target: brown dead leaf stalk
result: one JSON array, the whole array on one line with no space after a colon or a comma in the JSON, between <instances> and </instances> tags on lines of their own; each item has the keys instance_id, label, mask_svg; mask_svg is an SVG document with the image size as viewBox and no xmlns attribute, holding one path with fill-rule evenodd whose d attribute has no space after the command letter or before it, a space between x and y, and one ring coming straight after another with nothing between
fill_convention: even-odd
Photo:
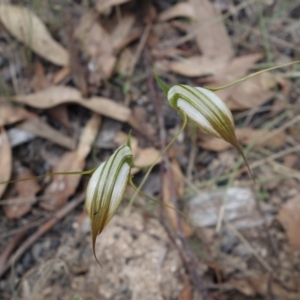
<instances>
[{"instance_id":1,"label":"brown dead leaf stalk","mask_svg":"<svg viewBox=\"0 0 300 300\"><path fill-rule=\"evenodd\" d=\"M84 166L86 157L90 151L93 142L98 132L100 125L101 120L99 115L94 114L88 122L82 132L77 150L72 152L69 152L63 155L59 160L53 170L53 172L71 172L82 171ZM47 199L40 204L46 209L53 210L60 208L66 204L69 197L75 193L77 187L82 175L81 174L75 175L55 175L52 182L50 184L45 190L45 195L47 195Z\"/></svg>"}]
</instances>

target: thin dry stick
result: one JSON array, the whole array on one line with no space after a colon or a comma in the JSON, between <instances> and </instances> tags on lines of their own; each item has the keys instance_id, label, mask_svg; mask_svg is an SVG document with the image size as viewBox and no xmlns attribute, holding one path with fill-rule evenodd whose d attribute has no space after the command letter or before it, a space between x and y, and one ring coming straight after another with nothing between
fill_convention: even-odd
<instances>
[{"instance_id":1,"label":"thin dry stick","mask_svg":"<svg viewBox=\"0 0 300 300\"><path fill-rule=\"evenodd\" d=\"M300 172L297 170L292 169L285 166L276 162L272 161L269 162L272 167L274 171L287 176L290 178L292 177L296 179L300 179Z\"/></svg>"},{"instance_id":2,"label":"thin dry stick","mask_svg":"<svg viewBox=\"0 0 300 300\"><path fill-rule=\"evenodd\" d=\"M251 164L250 165L251 169L253 169L265 164L274 160L282 157L288 154L300 151L300 145L299 145L286 149L274 154L267 157L261 160L254 162Z\"/></svg>"},{"instance_id":3,"label":"thin dry stick","mask_svg":"<svg viewBox=\"0 0 300 300\"><path fill-rule=\"evenodd\" d=\"M144 48L149 35L150 31L152 27L152 23L148 23L145 28L142 36L139 43L136 51L131 62L128 74L128 78L126 82L126 86L130 85L130 82L135 69L135 67L139 59ZM129 104L130 99L131 98L127 97L125 99L125 105L128 106Z\"/></svg>"},{"instance_id":4,"label":"thin dry stick","mask_svg":"<svg viewBox=\"0 0 300 300\"><path fill-rule=\"evenodd\" d=\"M291 120L287 122L273 132L271 132L267 135L264 138L264 142L268 140L276 135L281 132L298 122L300 121L300 115L299 115L295 117Z\"/></svg>"},{"instance_id":5,"label":"thin dry stick","mask_svg":"<svg viewBox=\"0 0 300 300\"><path fill-rule=\"evenodd\" d=\"M0 239L6 238L13 235L17 234L23 231L24 230L24 226L11 230L3 232L0 233ZM50 218L48 217L46 218L44 218L32 221L29 224L25 225L25 228L28 229L38 226L42 224L47 220Z\"/></svg>"},{"instance_id":6,"label":"thin dry stick","mask_svg":"<svg viewBox=\"0 0 300 300\"><path fill-rule=\"evenodd\" d=\"M261 264L268 272L272 272L273 268L260 256L243 235L232 225L225 219L226 224L228 227L240 241L244 243L253 255Z\"/></svg>"},{"instance_id":7,"label":"thin dry stick","mask_svg":"<svg viewBox=\"0 0 300 300\"><path fill-rule=\"evenodd\" d=\"M189 158L186 175L189 180L193 179L192 178L192 173L195 163L196 156L198 148L197 144L196 143L196 133L193 129L192 139L191 140L192 145L190 153Z\"/></svg>"},{"instance_id":8,"label":"thin dry stick","mask_svg":"<svg viewBox=\"0 0 300 300\"><path fill-rule=\"evenodd\" d=\"M11 257L9 260L3 267L0 271L0 277L11 267L13 266L29 247L40 237L52 228L59 220L63 218L68 214L77 206L83 202L85 197L85 193L82 193L79 195L70 202L69 202L62 208L56 212L52 218L39 227L39 229L32 235L27 239L24 242Z\"/></svg>"},{"instance_id":9,"label":"thin dry stick","mask_svg":"<svg viewBox=\"0 0 300 300\"><path fill-rule=\"evenodd\" d=\"M8 258L14 250L16 247L16 246L20 244L22 239L23 239L28 229L29 228L23 228L23 230L13 237L9 242L2 253L1 252L0 261L0 274L1 274L3 269L5 268Z\"/></svg>"}]
</instances>

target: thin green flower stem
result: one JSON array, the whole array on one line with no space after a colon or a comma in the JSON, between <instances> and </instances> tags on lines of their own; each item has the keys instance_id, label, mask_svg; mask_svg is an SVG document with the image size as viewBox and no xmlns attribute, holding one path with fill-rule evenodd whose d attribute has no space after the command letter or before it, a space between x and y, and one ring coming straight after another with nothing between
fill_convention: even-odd
<instances>
[{"instance_id":1,"label":"thin green flower stem","mask_svg":"<svg viewBox=\"0 0 300 300\"><path fill-rule=\"evenodd\" d=\"M154 162L149 168L146 173L142 181L135 192L130 201L127 208L127 212L129 213L131 209L133 202L136 197L140 192L150 173L163 154L166 153L166 152L175 141L185 128L187 123L187 117L184 113L180 112L179 113L183 120L182 126L181 127L177 133L172 139L166 147L162 150L157 158Z\"/></svg>"},{"instance_id":2,"label":"thin green flower stem","mask_svg":"<svg viewBox=\"0 0 300 300\"><path fill-rule=\"evenodd\" d=\"M130 177L129 182L129 184L136 190L134 191L138 191L139 195L140 195L146 198L155 203L171 209L177 212L178 213L186 220L190 223L194 225L195 225L194 221L186 215L186 214L179 210L174 207L164 203L164 202L153 198L149 196L143 192L139 190L137 186L133 183L132 177Z\"/></svg>"},{"instance_id":3,"label":"thin green flower stem","mask_svg":"<svg viewBox=\"0 0 300 300\"><path fill-rule=\"evenodd\" d=\"M203 87L205 88L212 91L216 91L227 88L234 85L245 81L246 80L261 74L266 72L280 68L286 67L292 65L299 63L300 63L300 60L296 60L298 61L295 61L280 65L265 69L251 74L239 79L227 84L217 87Z\"/></svg>"},{"instance_id":4,"label":"thin green flower stem","mask_svg":"<svg viewBox=\"0 0 300 300\"><path fill-rule=\"evenodd\" d=\"M1 184L15 183L18 182L31 180L36 179L40 179L48 176L61 175L89 175L93 173L96 169L97 168L93 168L93 169L82 171L66 172L62 172L48 173L41 175L33 177L20 179L7 181L1 182L0 183Z\"/></svg>"}]
</instances>

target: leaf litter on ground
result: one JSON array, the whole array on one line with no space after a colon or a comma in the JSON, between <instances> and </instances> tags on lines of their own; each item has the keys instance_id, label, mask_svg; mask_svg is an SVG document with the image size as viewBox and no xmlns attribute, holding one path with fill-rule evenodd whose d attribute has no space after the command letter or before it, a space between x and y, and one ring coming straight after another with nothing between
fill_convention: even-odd
<instances>
[{"instance_id":1,"label":"leaf litter on ground","mask_svg":"<svg viewBox=\"0 0 300 300\"><path fill-rule=\"evenodd\" d=\"M173 50L163 54L164 49L160 50L159 47L155 48L156 46L166 42L160 38L155 43L151 44L149 37L147 45L152 53L159 53L159 55L155 55L156 63L164 63L165 70L161 73L166 75L169 79L174 80L173 74L166 74L170 70L175 73L190 77L196 77L196 78L188 79L194 83L201 82L202 78L197 78L198 77L204 75L212 75L209 77L205 78L204 82L210 85L219 85L226 83L243 76L251 69L254 63L264 57L259 53L255 53L258 49L253 48L252 54L244 55L242 51L237 52L242 55L234 58L233 48L231 44L231 36L230 39L223 24L222 17L218 11L220 9L224 10L224 4L221 4L217 1L206 1L194 0L189 2L185 2L172 6L160 15L160 17L165 14L164 19L182 17L190 19L191 23L185 21L184 19L185 24L180 25L180 20L177 20L177 26L174 21L170 27L176 28L176 30L186 33L190 32L192 23L193 28L192 34L196 39L197 45L201 53L201 55L196 51L188 44L184 44L179 48L168 48ZM112 40L107 44L114 50L111 52L112 56L118 59L118 53L130 40L134 34L130 32L134 22L132 18L124 13L122 4L130 1L126 0L118 0L114 1L108 0L94 1L98 9L97 21L96 19L95 24L101 26L104 31L104 35L105 36ZM271 89L281 84L281 79L277 78L277 74L265 74L264 76L260 76L255 80L250 80L243 83L218 92L223 100L227 102L231 109L242 110L249 108L256 108L264 103L276 95ZM251 277L248 279L241 279L237 284L241 288L237 288L243 295L248 295L246 290L252 289L249 294L249 296L254 297L259 294L263 297L269 297L268 291L271 290L273 294L284 299L297 299L298 295L292 292L290 296L288 294L278 290L277 283L272 282L272 286L267 289L265 284L256 287L257 283L256 280L260 280L263 282L267 282L268 278L260 275L255 266L251 265L251 260L246 262L241 260L236 264L243 265L243 268L236 268L235 271L227 272L224 278L221 279L228 283L233 282L228 279L229 278ZM57 96L60 100L53 102L56 103L68 103L74 102L89 108L93 111L116 119L122 122L128 122L130 126L135 128L138 132L144 136L153 136L150 134L145 134L146 129L142 128L145 123L139 124L143 121L143 117L137 119L132 121L132 115L130 110L126 108L127 114L121 118L117 116L122 114L119 110L116 114L117 108L124 106L119 105L111 107L111 115L105 113L105 104L103 110L99 109L97 104L89 106L88 102L93 103L91 99L87 99L80 94L69 92L78 100L73 101L68 98L62 100ZM140 148L139 142L141 137L137 134L137 138L132 137L135 150L134 151L141 156L139 161L142 161L140 168L136 170L141 170L143 166L152 163L159 151L155 148L148 147L144 148ZM290 143L294 143L298 140L292 140L290 137L289 132L281 132L266 141L258 140L257 144L261 146L276 149L284 145L287 141ZM244 221L250 222L247 226L253 224L254 221L258 221L257 226L262 219L256 214L254 202L250 200L249 208L246 204L246 211L242 211L244 207L237 207L233 205L231 213L237 213L237 215L248 212L249 214L253 213L253 219L247 217ZM272 135L276 133L276 129L271 129L264 131L260 129L245 128L241 128L240 131L245 131L242 135L241 139L244 140L243 144L247 145L251 142L252 136L256 136L260 132L265 135L265 134ZM179 177L185 175L181 174L178 178L176 174L180 173L180 166L173 160L171 166L177 192L177 197L181 198L184 190L183 183L183 179ZM64 85L70 78L70 69L65 67L53 74L56 76L52 78L52 82L56 84L63 81ZM212 259L213 261L218 260L229 261L234 260L236 252L233 252L224 259L224 256L218 252L219 250L218 245L215 245L217 250L217 255L213 249ZM39 103L44 101L44 98L48 99L46 102L50 103L51 99L45 94L42 93L32 102L28 99L22 103L30 105L31 102L33 107L38 107ZM109 18L114 14L119 14L117 19L118 21L116 25L112 30L107 28L106 25L101 18ZM210 155L205 151L199 150L199 161L196 162L194 168L196 179L198 175L198 163L203 164L202 159L207 159ZM72 169L72 155L68 156L68 152L65 157L63 155L62 159L66 162L62 162L62 166L61 171L66 171L65 167ZM108 250L111 249L111 245L120 242L120 250L122 246L122 237L115 239L115 237L109 240L108 239L107 257L111 254ZM124 61L132 61L135 52L129 47L123 51L128 53L121 59ZM214 143L217 143L217 140L212 139L213 146L209 145L209 141L204 138L200 143L201 148L205 148L204 144L206 143L206 149L211 149L208 147L216 147ZM135 281L134 275L127 270L123 272L121 268L119 274L127 274L133 284ZM146 217L138 224L144 224L146 229L150 226ZM236 286L234 282L231 287L224 285L224 296L227 300L226 290ZM212 150L216 151L223 151L226 145L222 144ZM64 88L68 88L73 89L70 87L63 87L59 91L60 87L53 87L57 89L57 94L63 93ZM111 230L119 231L121 222L118 218L116 228ZM220 41L225 44L225 49L224 53L221 53ZM205 174L205 172L211 172L209 167L200 171L199 174ZM114 142L119 145L123 138L117 137ZM38 90L41 92L48 91L43 88L33 88L33 91ZM75 193L77 178L71 186ZM111 262L115 265L117 259L122 259L119 255ZM126 67L125 65L120 73L123 73L126 77ZM288 233L288 224L283 222L282 224ZM120 127L116 126L115 132L118 132L123 124L119 123ZM130 35L122 41L121 34ZM66 183L60 184L59 180L56 181L56 185L61 187ZM132 252L126 256L130 258L130 263L132 263ZM55 107L56 104L50 104L52 105L41 107L42 108ZM143 226L137 230L138 234L145 229L143 227ZM194 13L201 8L201 16ZM212 208L214 214L217 215L218 209ZM100 79L104 78L103 74L96 74ZM220 167L219 163L214 171L218 172ZM215 160L218 160L222 153L218 153ZM214 288L219 288L223 287L219 284L212 287ZM174 40L176 45L177 36L171 36ZM131 235L131 229L123 228L125 232L130 231ZM116 284L112 290L116 290L119 286ZM220 55L217 59L213 59L212 56ZM226 171L230 169L230 163L228 163ZM212 236L210 241L213 242L216 238ZM251 276L254 272L256 275L253 280ZM98 285L96 284L97 287L95 293L99 293ZM205 32L210 32L209 35L203 36ZM210 33L215 32L216 38L214 41L214 35ZM163 258L162 258L158 265L162 265ZM246 8L245 12L246 16L249 12ZM250 110L249 114L255 112L255 110ZM8 130L9 133L12 129L19 129L16 127ZM190 298L189 291L187 296L182 296L185 297ZM171 60L161 60L166 57ZM269 216L270 211L264 211ZM169 243L166 238L163 243ZM133 250L135 256L136 251L140 253L138 250ZM103 16L99 19L99 12ZM84 39L81 39L81 43L85 43ZM37 93L33 93L28 96L33 96ZM78 162L78 166L80 167L83 165ZM146 152L150 150L153 155ZM237 18L237 13L232 17ZM181 11L177 8L181 5ZM186 6L186 12L182 7ZM197 27L201 24L201 30ZM135 32L135 38L139 37ZM98 59L97 54L93 58ZM184 161L185 157L181 156L182 160ZM68 193L64 197L68 199ZM131 245L137 241L134 239ZM111 264L107 266L109 271ZM233 6L234 9L235 7L232 3L229 7ZM172 222L175 224L174 228L177 229L175 222ZM155 173L156 178L160 176ZM227 191L222 190L225 195ZM235 191L235 193L242 193L239 191ZM271 81L271 86L267 83ZM62 116L61 123L64 122ZM280 184L285 184L281 180ZM121 251L123 256L125 251ZM203 264L207 264L206 259ZM59 161L57 165L59 171L58 164L62 161ZM253 189L250 193L254 194ZM168 252L167 259L170 257ZM74 279L79 280L78 276ZM88 52L86 47L84 51ZM61 202L65 203L66 199ZM24 97L19 95L16 97ZM14 123L18 121L10 121ZM250 288L248 283L250 280ZM243 286L247 287L243 290ZM260 231L260 226L257 231ZM167 30L163 32L166 34ZM38 87L39 83L35 85ZM20 121L23 120L21 116ZM170 198L172 196L166 195ZM214 270L218 268L217 265ZM133 290L138 293L136 289ZM183 165L182 161L179 162ZM98 29L96 32L100 32ZM111 47L111 43L114 45ZM218 197L217 193L215 196ZM196 4L196 9L194 8ZM210 20L205 20L206 18ZM98 35L96 39L97 42ZM51 195L51 190L49 194Z\"/></svg>"}]
</instances>

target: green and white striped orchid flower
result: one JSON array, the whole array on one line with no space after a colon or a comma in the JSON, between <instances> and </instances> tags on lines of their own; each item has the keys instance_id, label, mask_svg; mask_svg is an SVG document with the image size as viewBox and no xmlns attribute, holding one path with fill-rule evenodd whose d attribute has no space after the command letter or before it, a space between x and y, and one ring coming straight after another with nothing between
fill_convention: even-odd
<instances>
[{"instance_id":1,"label":"green and white striped orchid flower","mask_svg":"<svg viewBox=\"0 0 300 300\"><path fill-rule=\"evenodd\" d=\"M208 89L200 87L192 87L187 85L177 84L170 88L165 85L157 75L153 74L156 80L166 94L170 105L184 118L184 125L185 127L186 118L193 122L194 124L205 132L211 135L226 141L235 147L242 156L254 181L254 178L242 149L235 135L235 126L232 114L228 107L226 105L215 93Z\"/></svg>"},{"instance_id":2,"label":"green and white striped orchid flower","mask_svg":"<svg viewBox=\"0 0 300 300\"><path fill-rule=\"evenodd\" d=\"M97 236L100 234L115 214L123 199L126 186L130 178L130 172L132 165L132 161L133 157L129 142L128 144L118 148L108 160L104 162L95 170L90 179L87 189L85 206L91 221L92 237L93 253L98 263L100 264L95 253L95 245Z\"/></svg>"}]
</instances>

